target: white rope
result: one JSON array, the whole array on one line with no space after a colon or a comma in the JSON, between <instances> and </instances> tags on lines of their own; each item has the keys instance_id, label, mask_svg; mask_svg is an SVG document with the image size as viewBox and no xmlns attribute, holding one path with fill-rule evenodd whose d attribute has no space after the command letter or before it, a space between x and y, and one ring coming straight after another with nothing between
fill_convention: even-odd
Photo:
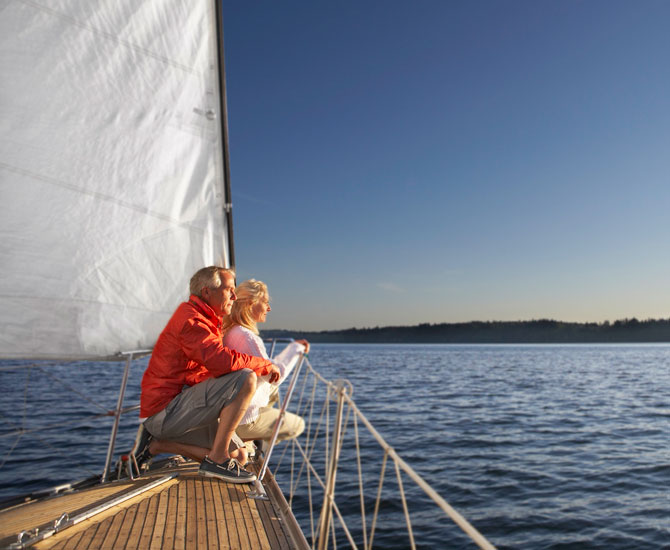
<instances>
[{"instance_id":1,"label":"white rope","mask_svg":"<svg viewBox=\"0 0 670 550\"><path fill-rule=\"evenodd\" d=\"M416 547L412 530L412 527L406 500L405 495L399 467L397 462L395 462L395 467L397 479L405 516L411 546L412 550L416 550Z\"/></svg>"},{"instance_id":2,"label":"white rope","mask_svg":"<svg viewBox=\"0 0 670 550\"><path fill-rule=\"evenodd\" d=\"M386 467L388 457L388 453L385 451L382 463L379 482L377 495L371 528L369 548L372 548L374 536L381 498Z\"/></svg>"},{"instance_id":3,"label":"white rope","mask_svg":"<svg viewBox=\"0 0 670 550\"><path fill-rule=\"evenodd\" d=\"M364 498L364 487L362 473L362 467L360 457L360 447L358 427L357 416L354 414L353 419L355 438L358 475L359 485L359 494L361 510L362 531L364 540L364 550L368 550L367 539L367 529Z\"/></svg>"}]
</instances>

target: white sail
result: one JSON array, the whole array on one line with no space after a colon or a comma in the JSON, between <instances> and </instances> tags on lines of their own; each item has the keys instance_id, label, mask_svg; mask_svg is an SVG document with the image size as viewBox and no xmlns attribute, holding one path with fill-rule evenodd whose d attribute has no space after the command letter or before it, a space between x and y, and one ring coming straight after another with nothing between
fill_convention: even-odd
<instances>
[{"instance_id":1,"label":"white sail","mask_svg":"<svg viewBox=\"0 0 670 550\"><path fill-rule=\"evenodd\" d=\"M188 281L194 270L206 265L230 263L225 218L229 197L225 196L221 106L215 5L213 0L3 0L0 4L0 324L0 358L88 358L151 346L178 303L188 297Z\"/></svg>"}]
</instances>

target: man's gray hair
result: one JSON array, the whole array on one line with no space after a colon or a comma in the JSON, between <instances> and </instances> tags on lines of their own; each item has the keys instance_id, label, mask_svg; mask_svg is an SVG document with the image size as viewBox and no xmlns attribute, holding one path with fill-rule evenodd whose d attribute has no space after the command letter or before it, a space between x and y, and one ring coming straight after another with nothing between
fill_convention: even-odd
<instances>
[{"instance_id":1,"label":"man's gray hair","mask_svg":"<svg viewBox=\"0 0 670 550\"><path fill-rule=\"evenodd\" d=\"M232 269L224 268L217 266L208 266L197 271L192 277L190 281L190 294L200 297L204 288L215 289L220 287L223 283L221 278L222 274L229 274L235 279L235 273Z\"/></svg>"}]
</instances>

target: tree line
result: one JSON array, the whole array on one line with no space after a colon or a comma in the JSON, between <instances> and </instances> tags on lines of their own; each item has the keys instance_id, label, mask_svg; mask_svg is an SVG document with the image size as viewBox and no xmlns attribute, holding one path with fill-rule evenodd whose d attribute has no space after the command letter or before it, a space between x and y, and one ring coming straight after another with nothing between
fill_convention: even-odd
<instances>
[{"instance_id":1,"label":"tree line","mask_svg":"<svg viewBox=\"0 0 670 550\"><path fill-rule=\"evenodd\" d=\"M639 320L634 318L598 323L576 323L545 319L522 321L477 321L462 323L426 323L410 326L393 326L321 331L282 330L266 330L261 333L264 338L305 338L314 343L639 343L670 342L670 319L655 319Z\"/></svg>"}]
</instances>

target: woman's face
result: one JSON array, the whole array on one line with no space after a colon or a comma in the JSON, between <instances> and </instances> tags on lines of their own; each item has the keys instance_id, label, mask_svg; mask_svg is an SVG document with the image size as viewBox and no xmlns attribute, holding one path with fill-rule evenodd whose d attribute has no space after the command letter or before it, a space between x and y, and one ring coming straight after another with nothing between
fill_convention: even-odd
<instances>
[{"instance_id":1,"label":"woman's face","mask_svg":"<svg viewBox=\"0 0 670 550\"><path fill-rule=\"evenodd\" d=\"M258 302L252 306L251 313L253 320L257 323L262 323L266 321L267 313L271 311L270 304L267 295Z\"/></svg>"}]
</instances>

